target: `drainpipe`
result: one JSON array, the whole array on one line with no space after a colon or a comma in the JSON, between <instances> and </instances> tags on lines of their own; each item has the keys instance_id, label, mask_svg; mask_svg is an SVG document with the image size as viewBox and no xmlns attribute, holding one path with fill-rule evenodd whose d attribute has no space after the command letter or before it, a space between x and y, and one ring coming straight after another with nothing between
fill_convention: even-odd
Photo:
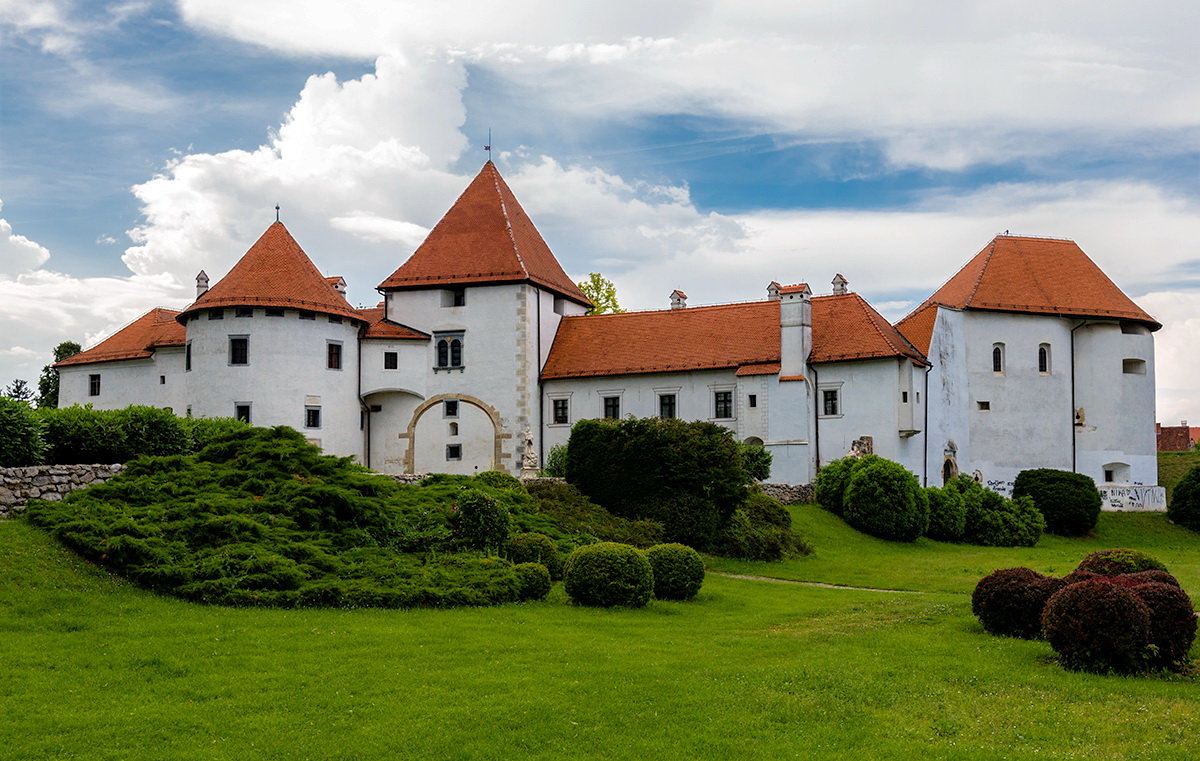
<instances>
[{"instance_id":1,"label":"drainpipe","mask_svg":"<svg viewBox=\"0 0 1200 761\"><path fill-rule=\"evenodd\" d=\"M1077 429L1075 421L1077 407L1075 389L1076 385L1075 340L1075 331L1087 324L1087 320L1082 320L1070 330L1070 361L1071 365L1070 380L1071 412L1070 416L1071 434L1072 472L1077 472Z\"/></svg>"},{"instance_id":2,"label":"drainpipe","mask_svg":"<svg viewBox=\"0 0 1200 761\"><path fill-rule=\"evenodd\" d=\"M364 464L369 470L371 467L371 417L370 408L362 394L362 339L366 325L359 328L357 352L357 394L364 420Z\"/></svg>"},{"instance_id":3,"label":"drainpipe","mask_svg":"<svg viewBox=\"0 0 1200 761\"><path fill-rule=\"evenodd\" d=\"M536 327L536 340L537 344L535 365L537 373L538 432L537 436L538 446L539 467L544 468L545 463L544 440L544 409L543 388L541 374L542 363L541 352L542 347L541 314L541 288L534 288L537 295L537 307L535 311Z\"/></svg>"},{"instance_id":4,"label":"drainpipe","mask_svg":"<svg viewBox=\"0 0 1200 761\"><path fill-rule=\"evenodd\" d=\"M812 385L814 404L814 427L813 431L814 453L814 459L815 467L813 475L815 480L816 473L820 468L820 440L819 431L820 409L821 401L817 393L819 380L819 375L815 365L809 365L812 371L813 381Z\"/></svg>"},{"instance_id":5,"label":"drainpipe","mask_svg":"<svg viewBox=\"0 0 1200 761\"><path fill-rule=\"evenodd\" d=\"M928 487L928 478L929 414L928 387L929 389L929 374L932 369L932 363L926 366L924 374L924 388L925 398L923 409L923 429L924 443L923 450L924 454L923 459L923 485Z\"/></svg>"}]
</instances>

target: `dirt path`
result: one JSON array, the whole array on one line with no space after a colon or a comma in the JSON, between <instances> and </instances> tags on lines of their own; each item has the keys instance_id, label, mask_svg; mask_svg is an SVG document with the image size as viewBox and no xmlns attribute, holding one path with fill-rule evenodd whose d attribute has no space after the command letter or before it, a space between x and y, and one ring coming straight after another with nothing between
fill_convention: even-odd
<instances>
[{"instance_id":1,"label":"dirt path","mask_svg":"<svg viewBox=\"0 0 1200 761\"><path fill-rule=\"evenodd\" d=\"M870 588L831 584L822 582L802 581L782 579L762 576L743 574L735 574L707 571L712 575L738 579L787 584L833 589L901 594L925 594L925 591Z\"/></svg>"}]
</instances>

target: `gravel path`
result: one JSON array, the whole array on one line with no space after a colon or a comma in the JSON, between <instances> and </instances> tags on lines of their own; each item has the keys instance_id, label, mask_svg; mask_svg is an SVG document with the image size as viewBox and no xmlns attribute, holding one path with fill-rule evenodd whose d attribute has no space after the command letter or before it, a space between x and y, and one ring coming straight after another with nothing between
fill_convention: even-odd
<instances>
[{"instance_id":1,"label":"gravel path","mask_svg":"<svg viewBox=\"0 0 1200 761\"><path fill-rule=\"evenodd\" d=\"M820 582L789 580L762 576L743 574L733 574L708 571L713 575L730 578L806 586L833 589L890 593L901 594L926 594L924 591L871 588L832 584Z\"/></svg>"}]
</instances>

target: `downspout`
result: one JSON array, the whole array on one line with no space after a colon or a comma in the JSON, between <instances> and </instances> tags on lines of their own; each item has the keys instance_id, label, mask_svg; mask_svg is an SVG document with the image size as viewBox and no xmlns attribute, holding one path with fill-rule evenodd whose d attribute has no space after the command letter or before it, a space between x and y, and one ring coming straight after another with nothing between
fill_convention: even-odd
<instances>
[{"instance_id":1,"label":"downspout","mask_svg":"<svg viewBox=\"0 0 1200 761\"><path fill-rule=\"evenodd\" d=\"M923 485L928 487L928 458L929 450L929 398L928 394L929 382L929 375L932 368L932 363L926 366L924 374L924 386L923 419L924 452L923 463Z\"/></svg>"},{"instance_id":2,"label":"downspout","mask_svg":"<svg viewBox=\"0 0 1200 761\"><path fill-rule=\"evenodd\" d=\"M541 374L542 362L541 351L542 347L541 314L541 289L534 287L537 295L537 307L535 315L536 321L536 337L537 349L535 366L537 371L537 382L538 428L538 446L539 468L544 468L545 464L544 439L544 407L543 390Z\"/></svg>"},{"instance_id":3,"label":"downspout","mask_svg":"<svg viewBox=\"0 0 1200 761\"><path fill-rule=\"evenodd\" d=\"M363 348L362 339L365 332L365 325L359 328L357 355L357 394L364 420L364 466L371 469L371 417L370 408L362 394L362 354Z\"/></svg>"},{"instance_id":4,"label":"downspout","mask_svg":"<svg viewBox=\"0 0 1200 761\"><path fill-rule=\"evenodd\" d=\"M820 409L821 401L817 392L818 390L819 376L816 365L810 365L812 370L813 380L812 386L814 403L813 407L814 415L814 427L813 431L814 451L814 464L815 464L813 476L815 480L816 473L820 468L820 440L819 431Z\"/></svg>"},{"instance_id":5,"label":"downspout","mask_svg":"<svg viewBox=\"0 0 1200 761\"><path fill-rule=\"evenodd\" d=\"M1087 320L1082 320L1070 330L1070 360L1071 364L1070 381L1071 411L1070 409L1071 434L1072 472L1077 472L1077 452L1076 399L1075 331L1087 324Z\"/></svg>"}]
</instances>

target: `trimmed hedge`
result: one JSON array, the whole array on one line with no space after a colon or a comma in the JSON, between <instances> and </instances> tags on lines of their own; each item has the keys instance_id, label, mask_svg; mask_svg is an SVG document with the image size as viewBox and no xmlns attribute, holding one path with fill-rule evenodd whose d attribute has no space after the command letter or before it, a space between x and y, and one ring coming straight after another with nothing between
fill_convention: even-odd
<instances>
[{"instance_id":1,"label":"trimmed hedge","mask_svg":"<svg viewBox=\"0 0 1200 761\"><path fill-rule=\"evenodd\" d=\"M1012 493L1013 498L1029 497L1045 518L1046 532L1066 536L1085 536L1095 528L1101 511L1102 499L1093 479L1084 474L1045 468L1021 471L1015 480Z\"/></svg>"},{"instance_id":2,"label":"trimmed hedge","mask_svg":"<svg viewBox=\"0 0 1200 761\"><path fill-rule=\"evenodd\" d=\"M1033 639L1040 635L1042 613L1049 598L1067 584L1064 580L1043 575L1024 567L996 570L979 581L972 594L972 611L979 619L985 630L996 635Z\"/></svg>"},{"instance_id":3,"label":"trimmed hedge","mask_svg":"<svg viewBox=\"0 0 1200 761\"><path fill-rule=\"evenodd\" d=\"M868 534L886 539L910 542L915 540L925 533L929 520L929 507L926 495L915 476L898 463L879 459L854 467L844 494L844 519L853 527Z\"/></svg>"},{"instance_id":4,"label":"trimmed hedge","mask_svg":"<svg viewBox=\"0 0 1200 761\"><path fill-rule=\"evenodd\" d=\"M41 423L37 415L27 402L0 396L0 467L21 467L35 465L42 463L45 448Z\"/></svg>"},{"instance_id":5,"label":"trimmed hedge","mask_svg":"<svg viewBox=\"0 0 1200 761\"><path fill-rule=\"evenodd\" d=\"M1067 669L1095 672L1137 673L1148 669L1153 655L1151 645L1151 609L1133 592L1120 586L1096 578L1063 587L1048 600L1042 616L1043 633L1047 641L1059 656L1059 663Z\"/></svg>"},{"instance_id":6,"label":"trimmed hedge","mask_svg":"<svg viewBox=\"0 0 1200 761\"><path fill-rule=\"evenodd\" d=\"M961 541L966 525L966 505L960 492L954 490L928 486L926 493L929 505L929 525L925 535L936 540L950 542Z\"/></svg>"},{"instance_id":7,"label":"trimmed hedge","mask_svg":"<svg viewBox=\"0 0 1200 761\"><path fill-rule=\"evenodd\" d=\"M38 410L43 421L47 446L46 461L51 464L109 464L126 462L131 456L123 423L122 410L95 410L89 407L73 406L65 408Z\"/></svg>"},{"instance_id":8,"label":"trimmed hedge","mask_svg":"<svg viewBox=\"0 0 1200 761\"><path fill-rule=\"evenodd\" d=\"M1170 521L1195 531L1200 531L1200 466L1196 466L1187 471L1174 488L1167 512L1167 516Z\"/></svg>"},{"instance_id":9,"label":"trimmed hedge","mask_svg":"<svg viewBox=\"0 0 1200 761\"><path fill-rule=\"evenodd\" d=\"M525 532L512 535L505 545L503 555L515 564L536 563L546 566L552 580L562 579L563 559L556 545L550 537L540 533L532 532Z\"/></svg>"},{"instance_id":10,"label":"trimmed hedge","mask_svg":"<svg viewBox=\"0 0 1200 761\"><path fill-rule=\"evenodd\" d=\"M1075 569L1078 572L1089 572L1107 576L1113 576L1151 570L1166 571L1165 565L1146 553L1138 550L1119 548L1094 552L1084 557Z\"/></svg>"},{"instance_id":11,"label":"trimmed hedge","mask_svg":"<svg viewBox=\"0 0 1200 761\"><path fill-rule=\"evenodd\" d=\"M534 562L528 563L519 563L513 566L513 571L517 579L517 601L527 601L544 600L549 593L552 585L550 572L544 565Z\"/></svg>"},{"instance_id":12,"label":"trimmed hedge","mask_svg":"<svg viewBox=\"0 0 1200 761\"><path fill-rule=\"evenodd\" d=\"M233 418L184 417L178 419L189 439L190 452L198 452L217 439L232 436L239 434L245 435L253 430L253 426L243 421Z\"/></svg>"},{"instance_id":13,"label":"trimmed hedge","mask_svg":"<svg viewBox=\"0 0 1200 761\"><path fill-rule=\"evenodd\" d=\"M564 585L566 593L578 604L600 607L643 607L650 601L654 587L653 573L649 562L643 553L631 546L609 542L602 542L581 547L573 552L566 561L564 572Z\"/></svg>"},{"instance_id":14,"label":"trimmed hedge","mask_svg":"<svg viewBox=\"0 0 1200 761\"><path fill-rule=\"evenodd\" d=\"M677 543L655 545L646 551L646 557L652 569L653 574L654 596L659 599L670 600L689 600L695 597L703 583L705 570L703 561L700 556L694 549Z\"/></svg>"},{"instance_id":15,"label":"trimmed hedge","mask_svg":"<svg viewBox=\"0 0 1200 761\"><path fill-rule=\"evenodd\" d=\"M858 466L881 460L872 454L861 458L848 457L834 460L821 467L814 481L814 496L819 505L835 515L842 516L844 511L844 495L853 471Z\"/></svg>"}]
</instances>

